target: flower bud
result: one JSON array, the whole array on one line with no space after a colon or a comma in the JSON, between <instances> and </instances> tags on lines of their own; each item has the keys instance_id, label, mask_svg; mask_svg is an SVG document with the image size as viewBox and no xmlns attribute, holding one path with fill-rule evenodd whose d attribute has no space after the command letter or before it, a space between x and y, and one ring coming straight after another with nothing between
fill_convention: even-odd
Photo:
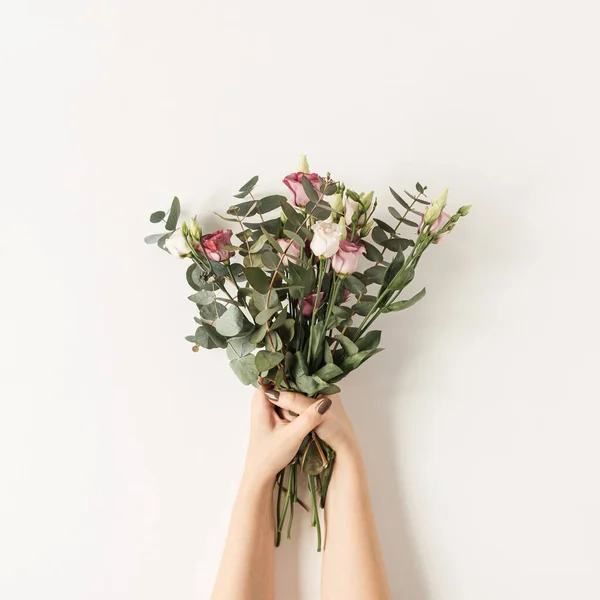
<instances>
[{"instance_id":1,"label":"flower bud","mask_svg":"<svg viewBox=\"0 0 600 600\"><path fill-rule=\"evenodd\" d=\"M361 203L365 210L367 210L370 208L374 195L374 191L371 191L366 194L362 193L360 197L361 199Z\"/></svg>"},{"instance_id":2,"label":"flower bud","mask_svg":"<svg viewBox=\"0 0 600 600\"><path fill-rule=\"evenodd\" d=\"M300 157L298 169L298 172L310 174L310 170L307 159L307 155L305 154L301 154Z\"/></svg>"},{"instance_id":3,"label":"flower bud","mask_svg":"<svg viewBox=\"0 0 600 600\"><path fill-rule=\"evenodd\" d=\"M439 217L446 205L447 201L448 191L448 187L439 198L434 201L428 208L424 216L424 225L430 225L436 221Z\"/></svg>"},{"instance_id":4,"label":"flower bud","mask_svg":"<svg viewBox=\"0 0 600 600\"><path fill-rule=\"evenodd\" d=\"M343 201L342 196L340 193L336 193L333 197L331 204L332 209L341 213L343 213L344 209L344 205Z\"/></svg>"},{"instance_id":5,"label":"flower bud","mask_svg":"<svg viewBox=\"0 0 600 600\"><path fill-rule=\"evenodd\" d=\"M200 227L195 218L191 218L190 221L189 227L189 231L191 235L194 239L199 240L202 236L202 231Z\"/></svg>"},{"instance_id":6,"label":"flower bud","mask_svg":"<svg viewBox=\"0 0 600 600\"><path fill-rule=\"evenodd\" d=\"M457 212L459 215L464 217L464 216L468 215L471 209L472 205L466 205L461 207L460 207Z\"/></svg>"},{"instance_id":7,"label":"flower bud","mask_svg":"<svg viewBox=\"0 0 600 600\"><path fill-rule=\"evenodd\" d=\"M375 223L373 220L372 220L367 223L363 227L360 232L361 237L365 237L369 234Z\"/></svg>"},{"instance_id":8,"label":"flower bud","mask_svg":"<svg viewBox=\"0 0 600 600\"><path fill-rule=\"evenodd\" d=\"M181 233L185 236L187 236L189 232L189 230L186 222L184 221L181 226Z\"/></svg>"}]
</instances>

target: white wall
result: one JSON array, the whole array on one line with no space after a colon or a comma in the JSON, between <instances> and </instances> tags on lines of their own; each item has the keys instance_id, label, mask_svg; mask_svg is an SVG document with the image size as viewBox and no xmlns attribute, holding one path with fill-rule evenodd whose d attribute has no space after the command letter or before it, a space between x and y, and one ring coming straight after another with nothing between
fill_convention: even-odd
<instances>
[{"instance_id":1,"label":"white wall","mask_svg":"<svg viewBox=\"0 0 600 600\"><path fill-rule=\"evenodd\" d=\"M600 526L598 352L597 174L598 158L597 16L584 0L565 3L514 0L492 3L470 0L413 2L139 1L2 1L0 5L2 265L0 463L0 595L3 599L118 600L208 599L244 457L249 391L238 384L221 354L193 353L182 337L194 330L183 265L143 243L149 212L167 207L174 193L211 228L241 182L259 172L266 190L282 190L281 177L295 168L298 152L308 152L314 170L327 171L361 189L374 187L385 206L389 184L402 188L421 180L435 193L450 185L450 206L473 203L473 214L422 262L417 281L430 292L419 306L385 321L385 352L348 379L344 396L363 443L395 600L591 599L599 598ZM318 563L312 533L303 521L296 529L296 539L278 552L279 582L289 582L282 600L317 599Z\"/></svg>"}]
</instances>

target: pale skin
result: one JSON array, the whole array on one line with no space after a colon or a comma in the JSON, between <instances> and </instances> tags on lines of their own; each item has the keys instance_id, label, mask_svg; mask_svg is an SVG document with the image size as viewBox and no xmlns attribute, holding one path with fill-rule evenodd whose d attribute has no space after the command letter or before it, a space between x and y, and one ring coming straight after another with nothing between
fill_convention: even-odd
<instances>
[{"instance_id":1,"label":"pale skin","mask_svg":"<svg viewBox=\"0 0 600 600\"><path fill-rule=\"evenodd\" d=\"M245 469L232 515L224 552L211 600L275 600L274 553L275 522L272 505L273 484L276 474L287 465L296 453L304 437L313 430L336 451L336 462L328 493L325 515L326 535L323 557L321 592L321 600L390 600L390 592L372 509L363 459L354 430L338 395L331 396L331 406L321 415L328 402L322 399L312 399L295 393L281 392L276 401L268 399L262 387L254 393L251 415L250 438ZM282 419L273 408L279 405ZM299 417L293 418L288 411L296 413Z\"/></svg>"}]
</instances>

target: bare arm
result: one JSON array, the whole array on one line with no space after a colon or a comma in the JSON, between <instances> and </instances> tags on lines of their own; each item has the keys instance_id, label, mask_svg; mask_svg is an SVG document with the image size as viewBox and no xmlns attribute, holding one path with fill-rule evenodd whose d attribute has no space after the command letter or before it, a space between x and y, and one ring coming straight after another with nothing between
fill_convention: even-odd
<instances>
[{"instance_id":1,"label":"bare arm","mask_svg":"<svg viewBox=\"0 0 600 600\"><path fill-rule=\"evenodd\" d=\"M389 600L390 594L381 550L373 514L364 464L356 436L338 395L331 396L332 404L325 420L315 430L336 452L336 460L326 502L326 539L323 558L322 579L322 600ZM285 409L299 414L316 401L299 394L282 392L275 398L269 396L272 401Z\"/></svg>"},{"instance_id":2,"label":"bare arm","mask_svg":"<svg viewBox=\"0 0 600 600\"><path fill-rule=\"evenodd\" d=\"M273 481L254 480L249 474L244 474L232 515L224 553L211 600L274 600L274 523L272 507L272 497Z\"/></svg>"},{"instance_id":3,"label":"bare arm","mask_svg":"<svg viewBox=\"0 0 600 600\"><path fill-rule=\"evenodd\" d=\"M279 417L261 389L255 392L252 406L250 440L245 471L233 511L225 548L211 600L274 600L274 517L272 505L273 484L277 473L287 465L296 453L304 437L325 419L324 411L317 410L318 406L311 403L292 424Z\"/></svg>"},{"instance_id":4,"label":"bare arm","mask_svg":"<svg viewBox=\"0 0 600 600\"><path fill-rule=\"evenodd\" d=\"M322 579L322 600L388 600L390 595L383 558L378 537L369 494L366 473L358 445L338 451L335 467L328 492L326 507L326 518L327 536L323 558Z\"/></svg>"}]
</instances>

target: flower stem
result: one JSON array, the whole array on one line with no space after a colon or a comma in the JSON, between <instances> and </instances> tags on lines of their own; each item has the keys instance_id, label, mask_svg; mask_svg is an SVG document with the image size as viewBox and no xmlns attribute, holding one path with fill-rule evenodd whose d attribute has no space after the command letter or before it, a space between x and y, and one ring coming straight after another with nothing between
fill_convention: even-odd
<instances>
[{"instance_id":1,"label":"flower stem","mask_svg":"<svg viewBox=\"0 0 600 600\"><path fill-rule=\"evenodd\" d=\"M322 541L322 537L320 521L318 511L318 506L316 494L316 484L314 475L309 475L308 477L309 489L311 494L312 504L312 524L317 530L317 552L321 552Z\"/></svg>"}]
</instances>

